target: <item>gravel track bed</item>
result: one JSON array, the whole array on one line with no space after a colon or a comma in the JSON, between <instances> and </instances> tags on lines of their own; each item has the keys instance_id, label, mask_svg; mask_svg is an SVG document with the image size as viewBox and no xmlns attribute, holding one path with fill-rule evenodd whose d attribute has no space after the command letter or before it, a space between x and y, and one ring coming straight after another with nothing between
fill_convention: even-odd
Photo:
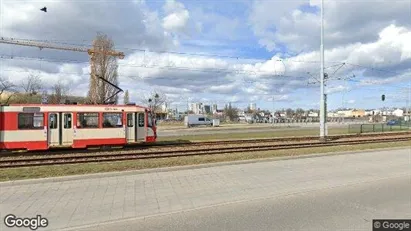
<instances>
[{"instance_id":1,"label":"gravel track bed","mask_svg":"<svg viewBox=\"0 0 411 231\"><path fill-rule=\"evenodd\" d=\"M290 141L278 141L256 142L248 142L240 141L236 143L215 145L208 144L191 146L174 146L170 147L166 146L162 147L154 147L143 149L132 149L124 150L120 149L113 151L109 151L93 152L89 153L85 152L56 155L51 156L46 154L33 156L23 156L25 155L16 156L0 157L0 161L21 160L40 160L44 159L79 158L84 157L89 158L94 157L99 158L103 158L103 156L128 155L146 155L150 154L155 155L161 153L184 151L198 151L217 150L233 148L257 147L261 147L277 145L287 145L291 144L300 145L316 144L321 143L317 138L316 140ZM379 140L382 142L385 140L397 138L407 138L411 140L411 136L407 135L390 135L388 136L366 137L358 137L342 138L335 141L330 141L327 143L350 141L360 141Z\"/></svg>"},{"instance_id":2,"label":"gravel track bed","mask_svg":"<svg viewBox=\"0 0 411 231\"><path fill-rule=\"evenodd\" d=\"M10 161L5 161L0 164L0 168L23 167L42 166L49 165L70 164L87 163L98 162L121 161L143 159L164 158L168 158L181 156L200 155L222 154L227 153L235 153L255 151L264 151L286 149L321 147L345 145L352 145L370 143L380 143L384 141L389 142L407 141L411 140L411 137L402 137L392 138L388 139L373 139L361 140L362 139L353 140L325 142L319 142L315 143L311 142L284 144L277 145L273 144L267 145L251 146L239 147L237 146L225 149L213 149L191 150L169 152L159 153L161 152L153 153L137 153L110 155L96 157L84 156L52 160L54 159L36 160L38 159L30 160L25 160L23 159L16 162Z\"/></svg>"}]
</instances>

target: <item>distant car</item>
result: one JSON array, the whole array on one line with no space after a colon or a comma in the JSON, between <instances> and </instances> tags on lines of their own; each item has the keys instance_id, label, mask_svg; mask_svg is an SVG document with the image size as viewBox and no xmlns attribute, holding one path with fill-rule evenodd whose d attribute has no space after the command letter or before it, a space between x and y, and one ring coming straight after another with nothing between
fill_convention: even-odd
<instances>
[{"instance_id":1,"label":"distant car","mask_svg":"<svg viewBox=\"0 0 411 231\"><path fill-rule=\"evenodd\" d=\"M201 115L187 115L189 116L185 116L184 121L186 127L189 127L201 125L211 126L213 125L213 121L206 117L207 116Z\"/></svg>"},{"instance_id":2,"label":"distant car","mask_svg":"<svg viewBox=\"0 0 411 231\"><path fill-rule=\"evenodd\" d=\"M387 122L388 127L389 126L400 125L400 121L396 120L391 120Z\"/></svg>"}]
</instances>

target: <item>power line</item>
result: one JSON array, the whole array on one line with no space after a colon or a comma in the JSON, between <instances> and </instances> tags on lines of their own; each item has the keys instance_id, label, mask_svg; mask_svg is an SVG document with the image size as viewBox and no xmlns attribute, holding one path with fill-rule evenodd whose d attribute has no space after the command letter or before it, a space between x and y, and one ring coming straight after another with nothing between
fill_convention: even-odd
<instances>
[{"instance_id":1,"label":"power line","mask_svg":"<svg viewBox=\"0 0 411 231\"><path fill-rule=\"evenodd\" d=\"M260 60L258 59L242 56L232 56L213 54L195 53L183 52L160 50L155 50L144 48L119 47L115 49L120 49L136 51L147 53L172 54L176 55L195 56L211 57L220 58L242 59L247 60L247 59ZM355 64L343 61L327 61L327 63L334 63L335 65L327 67L328 68L345 64L365 69L369 69L374 71L390 73L400 75L400 73L394 71L367 66L363 65ZM69 40L48 40L30 39L26 39L14 38L12 39L28 41L43 42L48 43L53 42L58 44L85 47L92 48L93 46L89 44L79 43L74 43L60 42L63 41L71 41ZM284 62L299 63L320 63L320 60L295 60L291 58L283 59L280 58L274 61ZM261 61L270 61L270 59L261 59ZM82 62L80 61L73 61L76 62ZM86 40L81 40L84 41Z\"/></svg>"},{"instance_id":2,"label":"power line","mask_svg":"<svg viewBox=\"0 0 411 231\"><path fill-rule=\"evenodd\" d=\"M91 74L89 73L85 73L71 72L63 71L65 72L51 73L47 73L45 74L56 75L56 76L61 75L68 74L80 76L88 76ZM7 72L26 73L31 73L37 71L35 70L18 70L2 69L0 71ZM126 77L130 78L134 80L140 80L144 81L149 80L152 78L142 78L138 76L132 75L126 75L122 74L121 77ZM156 76L151 79L159 80L174 80L169 78L171 77L157 76ZM232 79L225 78L225 79L216 80L215 82L220 82L222 83L226 81L236 81ZM297 76L277 76L275 77L292 78L303 78L305 77ZM197 80L199 79L194 79L180 78L180 80L186 80L184 81L191 80ZM272 79L273 82L276 79ZM241 81L244 82L248 82L246 81Z\"/></svg>"},{"instance_id":3,"label":"power line","mask_svg":"<svg viewBox=\"0 0 411 231\"><path fill-rule=\"evenodd\" d=\"M272 72L260 71L250 71L231 69L212 69L210 68L198 69L183 67L161 66L157 65L149 66L143 65L145 64L139 65L121 64L118 66L155 69L161 69L179 71L193 71L207 73L233 74L264 74L262 75L277 77L273 79L251 79L243 81L244 82L252 83L253 82L275 82L279 77L286 78L305 78L309 77L300 75L301 76L292 75L276 74ZM40 61L55 60L51 59L38 58L22 56L12 56L0 55L0 58L16 59L25 60L36 60ZM90 73L83 73L81 74L77 72L60 72L56 75L63 74L68 74L84 76L85 75L90 75ZM385 83L372 82L370 81L366 82L352 79L347 81L362 83L367 84L367 83L380 85ZM131 78L135 80L140 79L144 81L146 79L139 76L122 75L122 76ZM64 60L60 59L59 62L82 63L81 61L68 59ZM3 69L3 71L30 73L28 72L32 72L28 70L11 70ZM155 79L163 79L168 80L171 78L163 77L155 77ZM342 64L337 64L329 67L340 66ZM231 79L224 79L225 81L229 81ZM37 70L32 70L33 71Z\"/></svg>"},{"instance_id":4,"label":"power line","mask_svg":"<svg viewBox=\"0 0 411 231\"><path fill-rule=\"evenodd\" d=\"M141 64L141 65L118 64L118 66L130 67L143 68L148 68L161 69L181 71L185 71L202 72L208 73L231 74L260 74L264 76L283 77L296 77L282 74L277 74L274 70L273 72L263 71L250 71L238 69L232 68L234 69L222 68L210 68L206 67L202 69L196 68L182 67L178 67L170 65L166 66L154 65ZM5 59L12 59L29 60L44 61L49 60L53 60L51 59L38 58L19 56L9 56L0 54L0 58ZM76 60L59 60L60 62L79 63L83 63Z\"/></svg>"},{"instance_id":5,"label":"power line","mask_svg":"<svg viewBox=\"0 0 411 231\"><path fill-rule=\"evenodd\" d=\"M359 67L365 69L369 69L374 71L383 72L399 75L400 75L402 74L394 71L383 69L376 68L362 65L350 63L345 63L352 66L354 66Z\"/></svg>"},{"instance_id":6,"label":"power line","mask_svg":"<svg viewBox=\"0 0 411 231\"><path fill-rule=\"evenodd\" d=\"M163 50L156 50L145 48L140 48L120 47L116 47L116 49L124 50L137 51L147 53L171 54L177 55L192 56L200 56L207 57L224 58L237 59L237 60L241 59L248 60L246 59L260 60L260 59L253 58L244 56L230 56L226 55L198 53L182 52ZM48 43L52 42L58 44L64 45L77 46L87 48L91 48L93 47L91 43L89 44L74 43L60 42L63 41L69 41L67 40L47 40L31 39L9 38L9 39L38 42ZM320 60L304 60L282 59L280 58L275 61L289 62L302 63L320 63ZM327 63L336 63L340 64L344 62L340 61L331 61ZM270 60L264 59L260 61L268 61Z\"/></svg>"},{"instance_id":7,"label":"power line","mask_svg":"<svg viewBox=\"0 0 411 231\"><path fill-rule=\"evenodd\" d=\"M274 70L273 72L261 71L248 71L239 69L219 68L211 68L207 67L200 69L201 68L178 67L171 65L166 66L156 65L152 65L142 64L138 65L124 64L125 63L117 65L119 66L140 68L159 69L179 71L188 71L209 73L228 74L248 74L255 75L259 74L267 76L277 77L300 78L306 78L309 76L296 76L281 74L277 74ZM8 59L15 60L13 59L24 60L31 60L52 62L67 63L87 63L78 60L66 59L45 58L41 58L24 56L20 56L8 55L0 54L0 58L4 59ZM400 73L392 71L380 69L349 63L340 63L327 67L327 69L332 67L341 66L334 71L334 73L346 64L362 68L375 70L383 72L394 73L400 75ZM80 74L77 72L59 72L62 74L88 75L90 73L84 74ZM29 71L9 70L2 70L4 71L27 72ZM306 74L306 72L299 72L302 74ZM128 76L135 78L139 76ZM299 73L297 70L293 73ZM307 62L306 60L301 62ZM252 79L247 81L253 81Z\"/></svg>"}]
</instances>

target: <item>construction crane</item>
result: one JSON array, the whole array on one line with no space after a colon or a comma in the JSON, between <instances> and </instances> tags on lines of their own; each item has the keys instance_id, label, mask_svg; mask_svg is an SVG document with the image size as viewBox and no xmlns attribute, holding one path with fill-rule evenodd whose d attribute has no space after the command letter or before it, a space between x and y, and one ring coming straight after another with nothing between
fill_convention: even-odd
<instances>
[{"instance_id":1,"label":"construction crane","mask_svg":"<svg viewBox=\"0 0 411 231\"><path fill-rule=\"evenodd\" d=\"M69 51L82 52L87 52L91 57L95 54L100 54L102 53L106 55L118 57L118 58L123 59L125 56L123 52L120 52L112 50L107 51L95 50L91 48L82 47L66 46L65 46L43 42L39 42L27 40L22 40L18 39L8 38L1 37L0 43L16 45L24 46L37 47L41 49L45 48L52 49Z\"/></svg>"},{"instance_id":2,"label":"construction crane","mask_svg":"<svg viewBox=\"0 0 411 231\"><path fill-rule=\"evenodd\" d=\"M112 50L101 50L90 48L83 47L67 46L62 45L58 44L54 44L47 42L39 42L35 41L25 40L10 38L1 37L0 43L7 44L32 47L37 47L41 49L46 48L50 49L70 51L79 52L87 52L90 56L90 67L91 81L97 81L97 77L101 79L105 82L108 82L101 77L95 74L95 58L96 54L102 54L110 56L118 57L120 59L124 59L125 56L123 52ZM90 94L98 94L94 92Z\"/></svg>"}]
</instances>

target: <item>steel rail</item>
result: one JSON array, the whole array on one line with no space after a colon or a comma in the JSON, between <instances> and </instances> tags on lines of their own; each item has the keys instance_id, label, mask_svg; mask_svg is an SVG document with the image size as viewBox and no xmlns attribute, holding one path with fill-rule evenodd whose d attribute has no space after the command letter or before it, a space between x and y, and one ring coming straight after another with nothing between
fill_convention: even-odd
<instances>
[{"instance_id":1,"label":"steel rail","mask_svg":"<svg viewBox=\"0 0 411 231\"><path fill-rule=\"evenodd\" d=\"M391 138L360 140L333 141L327 142L317 142L313 143L311 142L284 144L269 144L258 146L228 147L208 148L193 150L174 150L146 152L147 153L136 152L120 154L96 155L85 156L40 158L30 159L20 159L0 160L0 168L32 167L33 166L58 165L65 164L90 163L98 162L121 161L143 159L166 158L182 156L203 155L220 154L244 152L265 151L287 149L295 149L315 147L320 147L361 144L372 143L391 142L410 141L411 137L394 137Z\"/></svg>"},{"instance_id":2,"label":"steel rail","mask_svg":"<svg viewBox=\"0 0 411 231\"><path fill-rule=\"evenodd\" d=\"M122 146L121 149L115 148L117 146L113 146L113 148L107 149L73 149L69 148L65 149L58 149L42 151L37 151L13 152L5 151L0 153L0 157L26 156L53 155L72 154L76 154L108 152L116 152L119 150L137 150L153 148L166 147L189 147L209 145L224 145L242 143L253 143L276 142L319 140L319 136L299 136L297 137L289 137L267 138L247 139L225 140L210 141L182 142L176 141L164 142L160 141L157 143L145 143L126 146ZM401 132L370 133L364 134L352 134L332 135L327 137L328 140L336 140L344 138L369 137L392 136L399 135L403 135L410 134L410 131L403 131Z\"/></svg>"}]
</instances>

